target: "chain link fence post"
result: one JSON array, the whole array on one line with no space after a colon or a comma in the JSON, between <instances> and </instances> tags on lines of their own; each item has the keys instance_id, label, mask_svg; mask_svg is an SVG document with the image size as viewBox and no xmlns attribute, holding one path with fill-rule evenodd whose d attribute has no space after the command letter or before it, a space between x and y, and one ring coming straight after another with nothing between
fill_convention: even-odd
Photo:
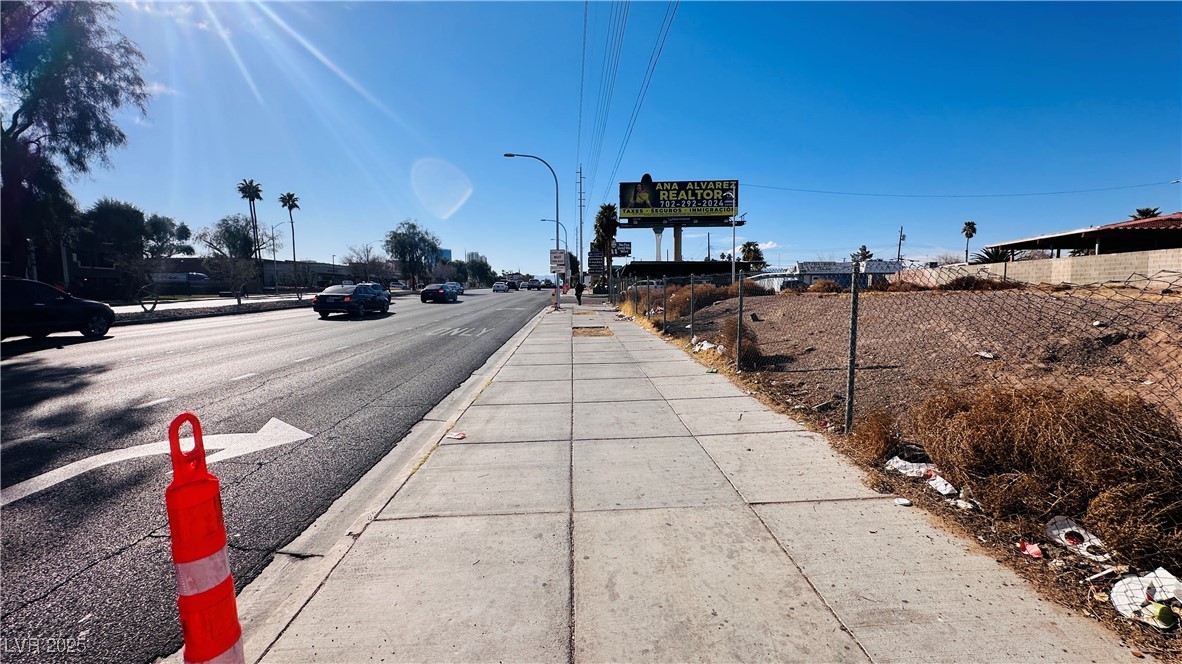
<instances>
[{"instance_id":1,"label":"chain link fence post","mask_svg":"<svg viewBox=\"0 0 1182 664\"><path fill-rule=\"evenodd\" d=\"M667 325L668 319L667 315L668 303L668 282L667 277L663 276L662 279L662 306L663 312L662 333L663 335L667 334Z\"/></svg>"},{"instance_id":2,"label":"chain link fence post","mask_svg":"<svg viewBox=\"0 0 1182 664\"><path fill-rule=\"evenodd\" d=\"M859 287L859 265L857 261L853 261L851 275L851 296L849 346L846 392L846 402L844 428L844 432L847 436L852 429L855 392L855 376L857 357L856 351L857 342L858 309Z\"/></svg>"},{"instance_id":3,"label":"chain link fence post","mask_svg":"<svg viewBox=\"0 0 1182 664\"><path fill-rule=\"evenodd\" d=\"M694 342L696 333L694 325L695 321L695 310L694 287L694 276L690 274L689 288L690 286L690 339L692 344Z\"/></svg>"},{"instance_id":4,"label":"chain link fence post","mask_svg":"<svg viewBox=\"0 0 1182 664\"><path fill-rule=\"evenodd\" d=\"M742 347L743 325L743 273L739 273L738 288L738 307L735 348L736 350L736 370L742 372Z\"/></svg>"}]
</instances>

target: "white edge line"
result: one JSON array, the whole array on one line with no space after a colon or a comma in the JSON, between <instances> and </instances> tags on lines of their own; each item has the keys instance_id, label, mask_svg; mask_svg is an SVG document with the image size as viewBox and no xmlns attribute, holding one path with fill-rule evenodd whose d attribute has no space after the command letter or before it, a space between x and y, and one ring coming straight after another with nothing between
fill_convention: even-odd
<instances>
[{"instance_id":1,"label":"white edge line","mask_svg":"<svg viewBox=\"0 0 1182 664\"><path fill-rule=\"evenodd\" d=\"M240 380L251 377L257 375L257 373L248 373L230 379L231 382Z\"/></svg>"},{"instance_id":2,"label":"white edge line","mask_svg":"<svg viewBox=\"0 0 1182 664\"><path fill-rule=\"evenodd\" d=\"M162 398L151 401L135 406L134 409L141 409L150 407L172 401L174 398L169 398L165 397L167 398Z\"/></svg>"}]
</instances>

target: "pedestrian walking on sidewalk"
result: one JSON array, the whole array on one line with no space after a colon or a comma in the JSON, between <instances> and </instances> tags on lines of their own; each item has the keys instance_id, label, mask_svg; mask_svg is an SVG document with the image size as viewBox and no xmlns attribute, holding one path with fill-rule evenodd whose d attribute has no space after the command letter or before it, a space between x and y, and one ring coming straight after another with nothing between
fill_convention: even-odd
<instances>
[{"instance_id":1,"label":"pedestrian walking on sidewalk","mask_svg":"<svg viewBox=\"0 0 1182 664\"><path fill-rule=\"evenodd\" d=\"M584 290L584 285L581 279L575 284L575 292L576 298L578 305L581 305L581 300L582 294Z\"/></svg>"}]
</instances>

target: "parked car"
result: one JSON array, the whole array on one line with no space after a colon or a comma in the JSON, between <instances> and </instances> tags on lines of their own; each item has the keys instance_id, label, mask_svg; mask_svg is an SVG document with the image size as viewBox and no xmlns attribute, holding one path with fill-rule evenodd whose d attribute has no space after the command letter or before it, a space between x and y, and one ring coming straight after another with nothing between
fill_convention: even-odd
<instances>
[{"instance_id":1,"label":"parked car","mask_svg":"<svg viewBox=\"0 0 1182 664\"><path fill-rule=\"evenodd\" d=\"M345 313L359 317L363 317L370 310L386 313L389 309L389 299L384 290L379 290L365 284L349 285L330 286L312 298L313 308L322 318L326 318L332 313Z\"/></svg>"},{"instance_id":2,"label":"parked car","mask_svg":"<svg viewBox=\"0 0 1182 664\"><path fill-rule=\"evenodd\" d=\"M541 283L541 287L545 289L553 289L555 286L554 282L550 279L546 279Z\"/></svg>"},{"instance_id":3,"label":"parked car","mask_svg":"<svg viewBox=\"0 0 1182 664\"><path fill-rule=\"evenodd\" d=\"M511 280L506 283L509 290L519 290L519 282Z\"/></svg>"},{"instance_id":4,"label":"parked car","mask_svg":"<svg viewBox=\"0 0 1182 664\"><path fill-rule=\"evenodd\" d=\"M632 285L627 288L628 293L649 291L653 293L663 293L664 289L664 286L662 282L657 280L641 280Z\"/></svg>"},{"instance_id":5,"label":"parked car","mask_svg":"<svg viewBox=\"0 0 1182 664\"><path fill-rule=\"evenodd\" d=\"M526 286L527 290L540 290L542 286L541 282L536 279L531 279L526 282Z\"/></svg>"},{"instance_id":6,"label":"parked car","mask_svg":"<svg viewBox=\"0 0 1182 664\"><path fill-rule=\"evenodd\" d=\"M499 281L499 282L494 283L492 288L493 292L505 292L507 293L509 289L507 283Z\"/></svg>"},{"instance_id":7,"label":"parked car","mask_svg":"<svg viewBox=\"0 0 1182 664\"><path fill-rule=\"evenodd\" d=\"M410 290L410 287L405 283L401 281L392 281L389 285L389 291L400 290Z\"/></svg>"},{"instance_id":8,"label":"parked car","mask_svg":"<svg viewBox=\"0 0 1182 664\"><path fill-rule=\"evenodd\" d=\"M460 283L456 282L446 282L445 286L452 288L458 295L464 295L464 288Z\"/></svg>"},{"instance_id":9,"label":"parked car","mask_svg":"<svg viewBox=\"0 0 1182 664\"><path fill-rule=\"evenodd\" d=\"M422 289L421 294L421 300L424 304L429 301L442 302L455 302L458 298L457 293L445 284L438 283L429 284Z\"/></svg>"},{"instance_id":10,"label":"parked car","mask_svg":"<svg viewBox=\"0 0 1182 664\"><path fill-rule=\"evenodd\" d=\"M51 333L77 331L89 338L95 339L104 337L116 318L113 310L104 303L78 298L42 282L18 278L4 277L0 294L0 336L5 337L26 335L37 338L44 337Z\"/></svg>"}]
</instances>

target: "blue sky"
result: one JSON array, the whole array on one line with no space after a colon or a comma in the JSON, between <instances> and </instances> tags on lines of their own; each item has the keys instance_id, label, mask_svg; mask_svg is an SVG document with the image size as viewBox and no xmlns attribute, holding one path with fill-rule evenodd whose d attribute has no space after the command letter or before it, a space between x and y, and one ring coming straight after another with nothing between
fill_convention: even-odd
<instances>
[{"instance_id":1,"label":"blue sky","mask_svg":"<svg viewBox=\"0 0 1182 664\"><path fill-rule=\"evenodd\" d=\"M894 256L899 226L907 235L902 254L917 259L964 251L963 221L977 222L974 252L988 243L1124 220L1138 206L1182 210L1182 186L1169 184L1064 195L1009 196L1168 182L1182 176L1182 3L679 3L625 151L620 150L669 3L494 2L136 3L121 4L120 28L146 55L145 77L157 91L146 118L120 113L130 143L112 155L112 164L70 184L81 206L107 195L203 228L225 215L247 211L234 186L245 177L261 183L260 223L284 225L283 255L290 257L286 212L276 202L281 192L297 193L296 238L300 260L339 260L351 246L380 242L402 219L415 219L436 233L458 258L464 250L486 254L494 268L544 273L554 231L554 183L547 169L535 160L502 158L505 151L539 155L554 167L560 183L560 215L575 250L579 217L576 172L581 164L586 178L584 240L589 244L598 204L614 201L619 180L737 179L746 220L738 239L761 242L771 263L844 257L864 243L880 257ZM621 232L638 258L653 259L652 232ZM708 247L704 231L686 231L685 257L700 260ZM729 230L711 230L713 253L729 248Z\"/></svg>"}]
</instances>

